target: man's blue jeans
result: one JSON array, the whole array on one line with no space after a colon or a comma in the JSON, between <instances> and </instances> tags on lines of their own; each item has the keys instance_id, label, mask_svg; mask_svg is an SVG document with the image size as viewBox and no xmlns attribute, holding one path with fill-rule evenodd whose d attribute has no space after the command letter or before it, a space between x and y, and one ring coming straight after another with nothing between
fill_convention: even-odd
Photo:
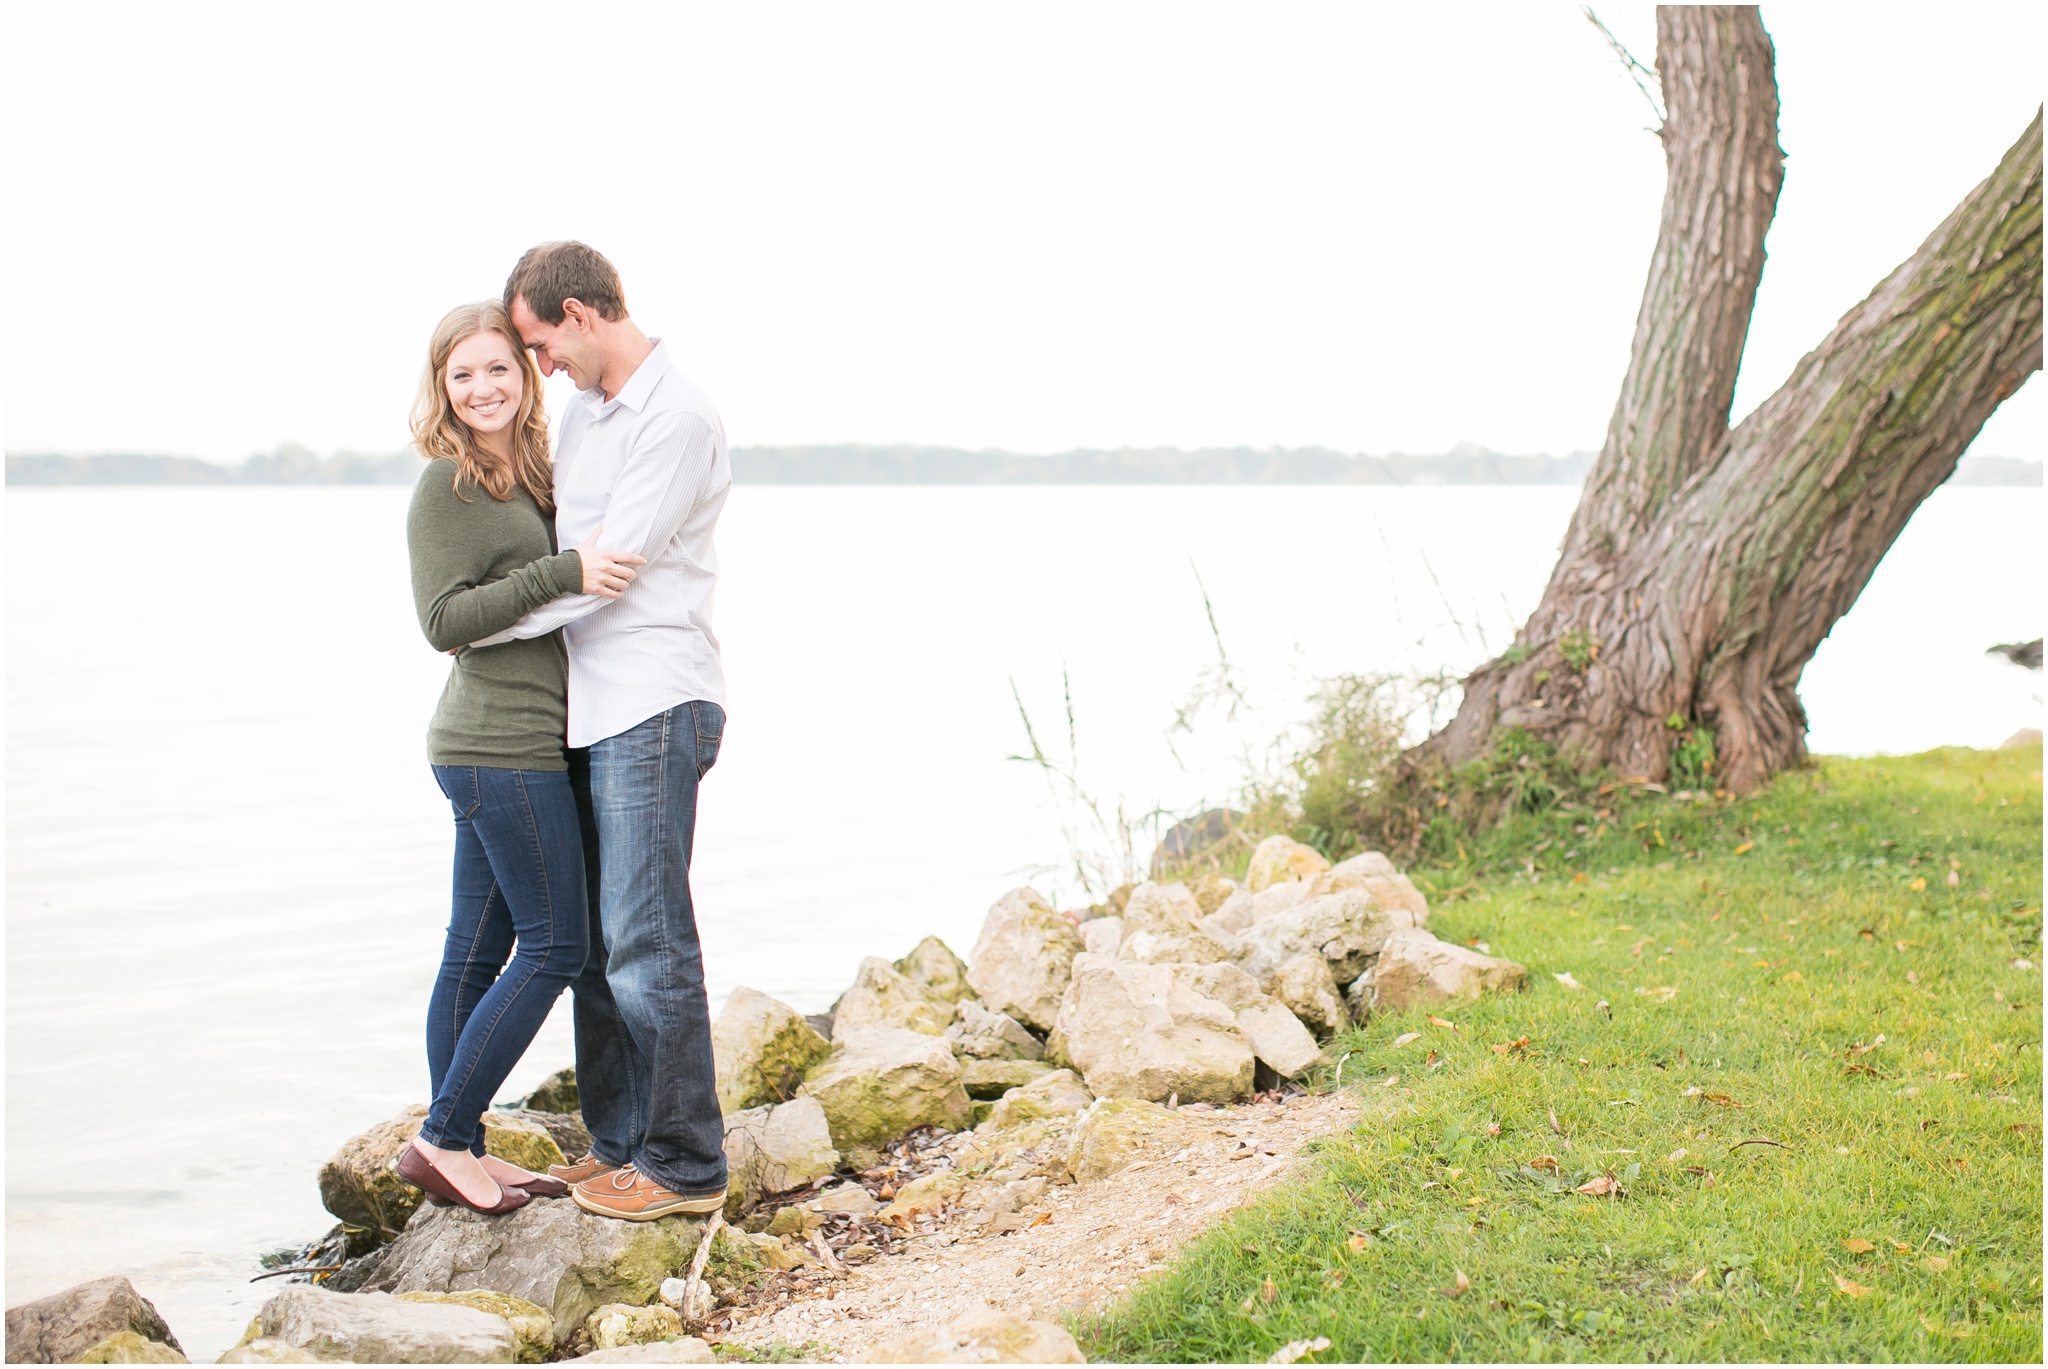
<instances>
[{"instance_id":1,"label":"man's blue jeans","mask_svg":"<svg viewBox=\"0 0 2048 1369\"><path fill-rule=\"evenodd\" d=\"M631 1163L664 1187L687 1196L718 1191L727 1179L701 952L688 881L699 783L717 759L725 720L722 708L706 700L679 704L623 733L568 753L582 823L593 925L591 954L573 989L578 1089L595 1157L611 1164Z\"/></svg>"},{"instance_id":2,"label":"man's blue jeans","mask_svg":"<svg viewBox=\"0 0 2048 1369\"><path fill-rule=\"evenodd\" d=\"M583 968L589 943L583 852L575 798L565 773L465 766L434 766L435 778L453 806L457 830L452 913L428 1013L427 1045L433 1100L420 1134L431 1146L485 1152L480 1116L527 1049L562 991Z\"/></svg>"}]
</instances>

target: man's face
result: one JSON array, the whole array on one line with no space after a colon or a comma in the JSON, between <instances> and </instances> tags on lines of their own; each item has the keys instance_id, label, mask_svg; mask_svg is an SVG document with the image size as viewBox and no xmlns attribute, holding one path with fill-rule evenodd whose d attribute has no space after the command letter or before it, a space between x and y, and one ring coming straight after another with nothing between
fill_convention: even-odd
<instances>
[{"instance_id":1,"label":"man's face","mask_svg":"<svg viewBox=\"0 0 2048 1369\"><path fill-rule=\"evenodd\" d=\"M565 301L564 316L560 323L549 324L539 319L521 295L515 299L510 312L512 323L524 343L533 353L543 375L551 376L558 370L566 371L580 391L596 388L602 371L600 352L591 326L591 317L578 300Z\"/></svg>"}]
</instances>

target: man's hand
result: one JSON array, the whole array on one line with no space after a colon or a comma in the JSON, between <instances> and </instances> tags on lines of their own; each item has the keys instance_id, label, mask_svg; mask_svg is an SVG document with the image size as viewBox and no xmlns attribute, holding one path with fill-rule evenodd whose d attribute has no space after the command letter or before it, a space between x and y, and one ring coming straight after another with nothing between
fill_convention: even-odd
<instances>
[{"instance_id":1,"label":"man's hand","mask_svg":"<svg viewBox=\"0 0 2048 1369\"><path fill-rule=\"evenodd\" d=\"M637 574L636 568L646 564L646 558L631 553L610 551L586 545L577 547L582 569L582 592L610 599L618 598Z\"/></svg>"}]
</instances>

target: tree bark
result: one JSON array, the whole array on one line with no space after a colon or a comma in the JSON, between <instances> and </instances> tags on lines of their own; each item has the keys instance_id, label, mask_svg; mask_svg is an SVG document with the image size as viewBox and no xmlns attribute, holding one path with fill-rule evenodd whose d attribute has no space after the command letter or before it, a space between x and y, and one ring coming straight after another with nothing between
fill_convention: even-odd
<instances>
[{"instance_id":1,"label":"tree bark","mask_svg":"<svg viewBox=\"0 0 2048 1369\"><path fill-rule=\"evenodd\" d=\"M1470 675L1457 717L1412 754L1414 763L1457 763L1486 751L1502 728L1522 728L1565 749L1582 766L1661 780L1682 730L1704 726L1716 739L1720 785L1746 792L1804 757L1805 718L1795 689L1806 662L1861 590L1915 508L1946 478L1987 417L2042 363L2041 122L2039 114L1989 178L1797 367L1785 385L1730 435L1724 425L1749 305L1733 303L1748 256L1729 255L1723 272L1673 270L1666 261L1703 261L1700 236L1728 219L1672 203L1686 193L1744 209L1761 265L1761 213L1776 196L1776 141L1737 119L1722 126L1719 152L1687 153L1680 112L1690 60L1675 43L1685 24L1660 8L1660 67L1672 116L1667 141L1674 176L1623 398L1545 596L1509 652ZM1754 46L1727 40L1742 24L1698 12L1699 52L1748 74L1727 82L1757 111ZM1680 178L1682 160L1739 168L1739 153L1762 181L1742 197L1742 174Z\"/></svg>"}]
</instances>

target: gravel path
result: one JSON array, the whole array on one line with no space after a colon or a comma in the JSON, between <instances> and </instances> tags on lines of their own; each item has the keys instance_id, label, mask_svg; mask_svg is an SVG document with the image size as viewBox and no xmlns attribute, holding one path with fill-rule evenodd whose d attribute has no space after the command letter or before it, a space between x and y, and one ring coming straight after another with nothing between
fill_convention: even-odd
<instances>
[{"instance_id":1,"label":"gravel path","mask_svg":"<svg viewBox=\"0 0 2048 1369\"><path fill-rule=\"evenodd\" d=\"M1282 1177L1305 1141L1355 1123L1361 1110L1354 1095L1341 1093L1227 1107L1188 1106L1171 1111L1135 1145L1129 1162L1108 1178L1080 1186L1064 1181L1064 1135L1057 1133L1028 1146L963 1137L954 1163L972 1178L938 1225L905 1242L903 1253L877 1257L811 1289L784 1289L769 1306L747 1309L719 1339L751 1346L809 1346L817 1355L844 1361L913 1330L937 1327L984 1303L1032 1319L1093 1310L1167 1264L1184 1243Z\"/></svg>"}]
</instances>

